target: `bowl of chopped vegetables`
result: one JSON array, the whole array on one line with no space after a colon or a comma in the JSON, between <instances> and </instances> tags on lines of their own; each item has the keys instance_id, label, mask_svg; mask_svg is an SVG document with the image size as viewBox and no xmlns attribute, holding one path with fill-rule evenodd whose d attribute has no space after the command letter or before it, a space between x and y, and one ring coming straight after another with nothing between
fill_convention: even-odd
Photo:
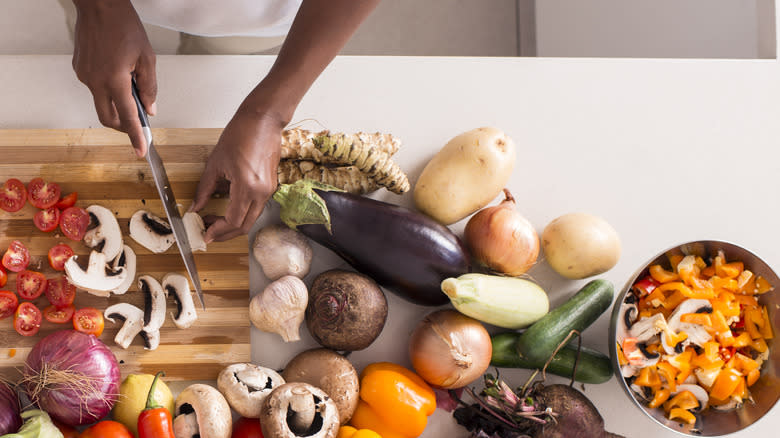
<instances>
[{"instance_id":1,"label":"bowl of chopped vegetables","mask_svg":"<svg viewBox=\"0 0 780 438\"><path fill-rule=\"evenodd\" d=\"M780 351L773 345L774 333L780 322L780 298L774 288L780 284L777 274L758 256L744 248L729 242L706 240L686 243L664 250L649 261L629 280L614 304L610 329L610 354L620 384L636 405L659 424L678 433L696 436L720 436L738 431L757 421L773 407L780 397L778 374Z\"/></svg>"}]
</instances>

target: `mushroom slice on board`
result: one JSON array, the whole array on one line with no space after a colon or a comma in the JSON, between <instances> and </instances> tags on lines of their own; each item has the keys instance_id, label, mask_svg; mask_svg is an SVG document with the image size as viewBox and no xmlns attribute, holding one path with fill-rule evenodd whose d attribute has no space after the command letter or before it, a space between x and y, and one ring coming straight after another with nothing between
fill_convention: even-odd
<instances>
[{"instance_id":1,"label":"mushroom slice on board","mask_svg":"<svg viewBox=\"0 0 780 438\"><path fill-rule=\"evenodd\" d=\"M148 275L139 276L138 283L138 288L144 296L144 306L143 331L141 334L144 339L145 349L154 350L159 346L159 331L163 324L165 319L166 307L166 299L164 290L158 281L154 278Z\"/></svg>"},{"instance_id":2,"label":"mushroom slice on board","mask_svg":"<svg viewBox=\"0 0 780 438\"><path fill-rule=\"evenodd\" d=\"M159 346L160 342L160 330L149 330L143 329L140 333L142 339L144 343L144 349L149 350L155 350Z\"/></svg>"},{"instance_id":3,"label":"mushroom slice on board","mask_svg":"<svg viewBox=\"0 0 780 438\"><path fill-rule=\"evenodd\" d=\"M113 260L119 255L123 247L123 241L121 231L117 220L113 213L108 209L99 205L91 205L85 209L89 213L91 225L95 225L85 233L83 240L86 246L96 249L105 254L107 260Z\"/></svg>"},{"instance_id":4,"label":"mushroom slice on board","mask_svg":"<svg viewBox=\"0 0 780 438\"><path fill-rule=\"evenodd\" d=\"M264 400L261 410L260 420L263 436L278 438L293 438L297 437L320 438L335 438L340 425L339 415L335 402L322 390L309 384L298 382L293 383L287 383L273 390L271 394Z\"/></svg>"},{"instance_id":5,"label":"mushroom slice on board","mask_svg":"<svg viewBox=\"0 0 780 438\"><path fill-rule=\"evenodd\" d=\"M124 322L122 327L117 334L114 339L117 345L124 349L128 348L132 342L135 336L139 334L143 328L143 320L144 314L142 310L132 304L126 303L119 303L108 307L104 313L106 319L113 323L118 319Z\"/></svg>"},{"instance_id":6,"label":"mushroom slice on board","mask_svg":"<svg viewBox=\"0 0 780 438\"><path fill-rule=\"evenodd\" d=\"M197 318L197 313L189 287L189 282L186 276L175 273L169 273L164 276L162 280L162 286L166 296L173 296L177 306L176 314L172 314L173 321L176 326L181 329L186 329L193 325Z\"/></svg>"},{"instance_id":7,"label":"mushroom slice on board","mask_svg":"<svg viewBox=\"0 0 780 438\"><path fill-rule=\"evenodd\" d=\"M77 263L78 256L72 256L66 262L64 267L67 278L70 283L95 295L102 296L108 296L112 290L117 289L124 283L128 274L125 269L121 267L116 271L107 272L106 255L100 252L93 250L90 255L87 269L83 270Z\"/></svg>"},{"instance_id":8,"label":"mushroom slice on board","mask_svg":"<svg viewBox=\"0 0 780 438\"><path fill-rule=\"evenodd\" d=\"M139 210L133 214L130 220L129 228L130 236L138 243L154 253L162 253L169 249L175 241L172 229L168 222L153 214L144 210Z\"/></svg>"},{"instance_id":9,"label":"mushroom slice on board","mask_svg":"<svg viewBox=\"0 0 780 438\"><path fill-rule=\"evenodd\" d=\"M124 282L118 288L110 290L111 292L118 295L123 294L127 291L134 281L136 273L136 255L132 248L127 245L124 245L122 250L112 263L112 271L117 272L121 267L125 270L127 274Z\"/></svg>"},{"instance_id":10,"label":"mushroom slice on board","mask_svg":"<svg viewBox=\"0 0 780 438\"><path fill-rule=\"evenodd\" d=\"M200 215L194 212L186 212L182 217L182 219L189 243L192 251L207 251L207 245L204 239L205 231L205 226L203 220Z\"/></svg>"},{"instance_id":11,"label":"mushroom slice on board","mask_svg":"<svg viewBox=\"0 0 780 438\"><path fill-rule=\"evenodd\" d=\"M230 438L232 431L232 415L230 407L222 394L216 389L211 386L203 384L193 384L184 389L176 399L175 403L173 427L176 438L191 438L195 437L206 438Z\"/></svg>"},{"instance_id":12,"label":"mushroom slice on board","mask_svg":"<svg viewBox=\"0 0 780 438\"><path fill-rule=\"evenodd\" d=\"M284 384L285 380L276 371L250 363L237 363L228 366L221 371L217 380L217 387L227 400L230 406L243 417L252 418L259 418L263 401L275 388Z\"/></svg>"}]
</instances>

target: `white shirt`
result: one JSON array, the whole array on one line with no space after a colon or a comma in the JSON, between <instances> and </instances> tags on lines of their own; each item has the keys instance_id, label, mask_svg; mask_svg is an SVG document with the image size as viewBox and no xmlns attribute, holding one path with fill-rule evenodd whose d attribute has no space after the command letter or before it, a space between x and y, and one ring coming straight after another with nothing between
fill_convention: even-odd
<instances>
[{"instance_id":1,"label":"white shirt","mask_svg":"<svg viewBox=\"0 0 780 438\"><path fill-rule=\"evenodd\" d=\"M286 35L293 21L302 0L131 0L142 21L181 32L203 36L242 36L275 37Z\"/></svg>"}]
</instances>

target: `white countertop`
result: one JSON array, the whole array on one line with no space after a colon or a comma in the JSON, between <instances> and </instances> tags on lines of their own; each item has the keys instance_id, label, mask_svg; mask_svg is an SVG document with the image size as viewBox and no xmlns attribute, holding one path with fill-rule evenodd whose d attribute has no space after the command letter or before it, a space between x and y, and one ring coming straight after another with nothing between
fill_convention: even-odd
<instances>
[{"instance_id":1,"label":"white countertop","mask_svg":"<svg viewBox=\"0 0 780 438\"><path fill-rule=\"evenodd\" d=\"M604 275L620 290L633 271L657 252L673 244L703 238L729 240L751 249L773 266L780 267L778 181L780 157L777 146L780 135L780 65L777 61L491 58L342 57L335 60L307 94L294 120L315 119L328 129L340 131L381 131L395 134L405 142L395 158L414 181L429 158L453 136L478 126L493 125L506 131L518 145L518 161L509 186L522 212L540 232L551 219L568 212L585 211L604 217L619 231L624 254L616 267ZM158 116L150 121L154 127L223 127L243 97L269 69L273 57L159 56L157 69L159 80ZM88 90L75 79L68 56L0 56L0 128L74 128L99 126ZM605 385L586 385L585 392L604 416L608 430L630 437L674 437L634 408L614 378ZM388 293L390 307L388 323L374 346L350 356L358 369L373 360L389 360L407 364L406 338L416 323L433 309L413 306ZM315 345L303 326L303 341L285 346L277 337L253 331L253 361L271 367L280 367L297 352ZM553 305L561 303L585 282L564 281L542 263L531 274L548 291ZM438 411L424 436L467 437L445 412ZM607 353L608 311L585 334L584 344ZM771 436L780 426L777 407L768 416L735 437ZM319 246L312 273L346 264ZM377 198L410 206L412 197L379 192ZM527 376L525 371L501 372L513 387L521 384ZM266 284L261 272L253 263L250 272L255 293ZM276 222L274 206L261 217L261 224ZM460 234L463 222L452 227ZM312 121L303 127L318 128Z\"/></svg>"}]
</instances>

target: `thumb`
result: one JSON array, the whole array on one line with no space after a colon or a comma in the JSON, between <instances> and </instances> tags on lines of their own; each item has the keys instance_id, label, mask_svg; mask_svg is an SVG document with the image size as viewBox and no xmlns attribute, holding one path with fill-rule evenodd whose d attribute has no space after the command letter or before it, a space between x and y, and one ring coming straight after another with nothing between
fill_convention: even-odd
<instances>
[{"instance_id":1,"label":"thumb","mask_svg":"<svg viewBox=\"0 0 780 438\"><path fill-rule=\"evenodd\" d=\"M203 209L216 189L218 178L218 174L211 161L209 161L200 179L192 205L190 206L189 211L199 211Z\"/></svg>"},{"instance_id":2,"label":"thumb","mask_svg":"<svg viewBox=\"0 0 780 438\"><path fill-rule=\"evenodd\" d=\"M156 61L153 53L150 55L142 54L137 62L135 70L135 78L139 92L139 96L148 114L153 116L156 115L157 80L156 77Z\"/></svg>"}]
</instances>

